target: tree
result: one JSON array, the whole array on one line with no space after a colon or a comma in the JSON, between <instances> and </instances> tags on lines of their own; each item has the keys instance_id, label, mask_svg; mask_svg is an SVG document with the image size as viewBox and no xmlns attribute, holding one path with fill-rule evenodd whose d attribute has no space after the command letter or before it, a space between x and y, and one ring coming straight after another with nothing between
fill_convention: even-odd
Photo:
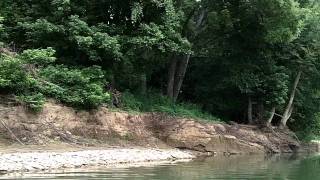
<instances>
[{"instance_id":1,"label":"tree","mask_svg":"<svg viewBox=\"0 0 320 180\"><path fill-rule=\"evenodd\" d=\"M206 7L207 11L204 30L199 35L196 41L192 42L195 46L195 52L199 59L197 63L205 63L199 67L204 69L204 66L212 66L213 69L206 70L212 73L223 67L224 75L213 84L209 83L211 81L212 75L205 73L200 73L199 79L192 79L193 82L204 82L207 90L215 92L216 87L210 87L210 85L219 86L219 95L223 91L230 91L231 86L235 94L241 94L235 99L239 99L242 106L247 105L247 118L251 124L254 118L262 122L266 122L271 117L265 118L265 113L264 106L267 106L271 112L275 111L276 107L281 107L285 102L289 87L288 79L291 74L288 74L287 67L279 61L277 53L277 48L283 44L290 43L299 37L300 33L304 26L305 16L305 9L300 6L296 1L292 0L280 1L276 0L268 1L220 1L216 2L208 1L201 1L202 7ZM205 92L196 92L197 96ZM211 95L204 95L205 100ZM212 59L212 61L208 60L204 61L204 59ZM202 78L200 74L205 74ZM244 109L241 107L236 107L239 109ZM201 103L207 104L205 101ZM270 116L274 116L273 112ZM278 78L274 80L271 78Z\"/></svg>"},{"instance_id":2,"label":"tree","mask_svg":"<svg viewBox=\"0 0 320 180\"><path fill-rule=\"evenodd\" d=\"M150 70L157 68L157 64L162 64L165 56L174 53L178 53L189 52L190 46L187 40L181 36L178 30L180 29L180 18L175 9L172 0L165 0L131 1L127 0L123 1L93 1L83 0L79 1L51 0L50 3L39 1L33 1L32 4L22 0L14 1L7 0L7 7L6 16L11 18L5 21L9 35L8 40L13 41L19 45L21 49L52 47L57 50L58 58L60 62L71 65L80 64L85 66L89 66L93 64L102 66L104 70L112 72L115 74L113 82L117 82L126 81L131 73L132 77L137 76L138 81L142 80L145 81L150 74ZM122 73L128 73L126 78L118 80ZM157 14L160 16L153 16Z\"/></svg>"},{"instance_id":3,"label":"tree","mask_svg":"<svg viewBox=\"0 0 320 180\"><path fill-rule=\"evenodd\" d=\"M296 94L298 87L299 81L301 84L299 89L305 93L299 93L300 98L306 97L310 97L315 98L313 90L318 89L312 85L319 77L319 44L318 40L320 36L318 31L319 27L319 22L320 18L319 13L319 2L313 1L308 1L303 3L306 9L308 9L308 14L307 18L305 22L305 27L301 33L300 37L291 43L285 46L284 48L287 55L285 59L287 66L290 70L294 78L292 91L289 97L288 103L283 113L280 126L282 127L286 127L288 119L290 118L294 109L293 103L295 99ZM308 108L313 109L312 106ZM310 114L314 114L314 112Z\"/></svg>"},{"instance_id":4,"label":"tree","mask_svg":"<svg viewBox=\"0 0 320 180\"><path fill-rule=\"evenodd\" d=\"M3 43L2 39L3 41L4 31L3 24L2 23L4 19L3 16L2 18L0 13L0 48L3 47Z\"/></svg>"}]
</instances>

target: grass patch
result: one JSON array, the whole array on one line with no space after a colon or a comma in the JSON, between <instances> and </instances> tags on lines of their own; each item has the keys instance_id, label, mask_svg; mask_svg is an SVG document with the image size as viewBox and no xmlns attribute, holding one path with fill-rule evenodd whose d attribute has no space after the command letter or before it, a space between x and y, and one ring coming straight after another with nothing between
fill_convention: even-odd
<instances>
[{"instance_id":1,"label":"grass patch","mask_svg":"<svg viewBox=\"0 0 320 180\"><path fill-rule=\"evenodd\" d=\"M165 113L171 116L183 117L188 118L199 119L209 121L221 122L220 119L208 113L203 111L200 107L194 104L188 103L174 103L168 98L158 93L151 92L145 95L136 95L126 92L122 94L121 101L122 109L126 111L133 112L158 112Z\"/></svg>"}]
</instances>

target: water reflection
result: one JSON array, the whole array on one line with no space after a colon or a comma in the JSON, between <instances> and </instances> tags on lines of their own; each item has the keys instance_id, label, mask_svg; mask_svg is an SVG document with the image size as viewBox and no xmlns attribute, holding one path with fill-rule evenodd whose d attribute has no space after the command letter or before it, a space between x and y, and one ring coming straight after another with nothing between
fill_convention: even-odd
<instances>
[{"instance_id":1,"label":"water reflection","mask_svg":"<svg viewBox=\"0 0 320 180\"><path fill-rule=\"evenodd\" d=\"M198 159L192 162L173 164L165 164L160 166L146 167L139 167L108 169L104 168L79 170L56 172L51 172L32 174L29 173L9 175L0 177L0 179L74 179L113 179L122 180L126 179L135 180L205 180L218 179L222 180L229 179L264 179L269 180L273 179L282 180L320 180L320 155L307 156L290 155L254 156L232 156L228 157L220 156L209 158Z\"/></svg>"}]
</instances>

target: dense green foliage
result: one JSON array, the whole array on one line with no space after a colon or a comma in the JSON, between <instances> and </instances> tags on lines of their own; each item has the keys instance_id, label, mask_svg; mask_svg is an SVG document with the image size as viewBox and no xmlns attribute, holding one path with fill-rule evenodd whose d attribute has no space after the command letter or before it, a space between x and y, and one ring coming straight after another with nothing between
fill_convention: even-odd
<instances>
[{"instance_id":1,"label":"dense green foliage","mask_svg":"<svg viewBox=\"0 0 320 180\"><path fill-rule=\"evenodd\" d=\"M94 108L113 100L114 105L128 110L141 111L156 111L189 117L212 119L216 116L226 121L230 120L243 123L271 124L290 127L304 137L311 135L320 135L320 83L320 2L316 0L178 0L123 0L119 1L83 0L1 0L0 5L0 93L14 93L18 100L35 110L40 110L47 97L54 98L65 104L81 108ZM115 89L122 92L121 102L114 102L115 97L111 97ZM148 89L156 89L157 93L149 93ZM189 105L183 102L190 102L197 105Z\"/></svg>"},{"instance_id":2,"label":"dense green foliage","mask_svg":"<svg viewBox=\"0 0 320 180\"><path fill-rule=\"evenodd\" d=\"M55 61L54 53L56 52L51 48L41 49L25 50L19 55L11 56L3 54L0 58L0 88L2 92L9 93L14 93L18 96L17 99L25 103L30 108L35 111L40 111L45 101L45 95L48 97L52 97L64 103L78 107L94 108L109 101L110 95L105 91L106 82L104 74L100 67L93 66L86 68L75 67L71 68L65 67L61 65L49 65Z\"/></svg>"},{"instance_id":3,"label":"dense green foliage","mask_svg":"<svg viewBox=\"0 0 320 180\"><path fill-rule=\"evenodd\" d=\"M43 69L39 73L39 75L44 81L46 83L39 87L40 91L44 94L48 96L53 97L63 102L73 106L80 107L84 107L91 108L96 107L108 101L110 96L105 90L106 83L103 72L100 67L93 66L86 68L70 68L63 66L60 65L56 66L49 66Z\"/></svg>"}]
</instances>

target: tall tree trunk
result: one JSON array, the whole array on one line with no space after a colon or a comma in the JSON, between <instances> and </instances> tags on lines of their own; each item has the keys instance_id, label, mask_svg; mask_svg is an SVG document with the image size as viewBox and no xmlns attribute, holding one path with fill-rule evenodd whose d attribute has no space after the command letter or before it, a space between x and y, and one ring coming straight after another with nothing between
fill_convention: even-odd
<instances>
[{"instance_id":1,"label":"tall tree trunk","mask_svg":"<svg viewBox=\"0 0 320 180\"><path fill-rule=\"evenodd\" d=\"M168 74L167 91L167 96L172 99L174 99L174 95L173 91L174 91L175 78L177 63L178 61L176 56L173 56L173 58L171 60L169 69Z\"/></svg>"},{"instance_id":2,"label":"tall tree trunk","mask_svg":"<svg viewBox=\"0 0 320 180\"><path fill-rule=\"evenodd\" d=\"M186 54L181 57L179 57L179 55L174 56L170 63L170 66L168 72L168 73L167 96L173 100L174 101L176 101L179 95L183 81L191 55L190 54ZM183 33L182 31L183 36L187 38L190 42L191 41L198 35L201 30L201 26L202 26L205 19L207 13L207 9L200 9L194 8L187 16L187 18L183 26ZM190 25L190 21L194 23L194 28L190 29L188 26ZM181 2L179 3L178 1L178 5L180 4L181 6Z\"/></svg>"},{"instance_id":3,"label":"tall tree trunk","mask_svg":"<svg viewBox=\"0 0 320 180\"><path fill-rule=\"evenodd\" d=\"M248 122L249 124L253 124L253 117L252 116L253 112L252 103L253 105L251 96L249 96L248 99Z\"/></svg>"},{"instance_id":4,"label":"tall tree trunk","mask_svg":"<svg viewBox=\"0 0 320 180\"><path fill-rule=\"evenodd\" d=\"M180 60L179 65L178 65L176 74L175 79L174 87L173 92L173 100L176 101L179 95L181 88L185 75L188 65L190 58L190 54L186 54L188 55L184 55Z\"/></svg>"},{"instance_id":5,"label":"tall tree trunk","mask_svg":"<svg viewBox=\"0 0 320 180\"><path fill-rule=\"evenodd\" d=\"M301 77L302 72L300 71L299 70L298 74L295 79L292 91L290 96L289 101L285 110L282 116L281 123L280 122L280 127L282 128L286 127L287 122L291 115L293 110L293 103L295 96L297 87Z\"/></svg>"},{"instance_id":6,"label":"tall tree trunk","mask_svg":"<svg viewBox=\"0 0 320 180\"><path fill-rule=\"evenodd\" d=\"M273 107L270 113L269 119L267 121L267 126L271 126L272 125L272 121L274 117L276 108L274 107Z\"/></svg>"}]
</instances>

